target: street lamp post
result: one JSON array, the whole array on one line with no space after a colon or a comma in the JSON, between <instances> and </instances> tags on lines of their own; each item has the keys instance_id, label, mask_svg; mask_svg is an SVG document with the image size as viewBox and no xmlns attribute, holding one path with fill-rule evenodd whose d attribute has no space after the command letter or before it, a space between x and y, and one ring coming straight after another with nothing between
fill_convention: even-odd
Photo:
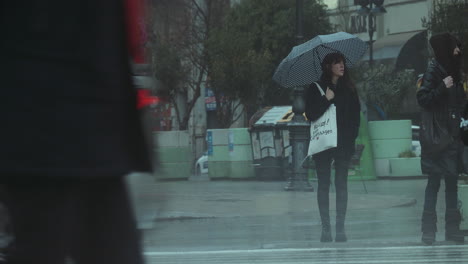
<instances>
[{"instance_id":1,"label":"street lamp post","mask_svg":"<svg viewBox=\"0 0 468 264\"><path fill-rule=\"evenodd\" d=\"M298 45L302 44L303 40L303 0L296 0L296 45Z\"/></svg>"},{"instance_id":2,"label":"street lamp post","mask_svg":"<svg viewBox=\"0 0 468 264\"><path fill-rule=\"evenodd\" d=\"M285 190L290 191L296 190L299 188L309 191L313 191L313 188L310 184L307 178L307 170L302 167L302 162L305 158L307 154L307 149L309 137L309 130L310 124L305 119L303 115L305 111L304 92L304 87L294 87L294 97L292 109L294 113L294 117L288 125L289 136L290 138L290 143L292 150L292 163L291 165L292 169L287 184L284 188ZM303 0L296 0L296 39L297 45L302 44L303 40L303 28L302 24L303 20ZM300 181L301 185L297 185Z\"/></svg>"},{"instance_id":3,"label":"street lamp post","mask_svg":"<svg viewBox=\"0 0 468 264\"><path fill-rule=\"evenodd\" d=\"M375 29L375 22L376 16L387 12L383 6L384 0L355 0L355 4L361 5L361 8L356 12L362 16L367 16L368 20L369 45L369 65L372 66L374 61L373 60L373 36Z\"/></svg>"}]
</instances>

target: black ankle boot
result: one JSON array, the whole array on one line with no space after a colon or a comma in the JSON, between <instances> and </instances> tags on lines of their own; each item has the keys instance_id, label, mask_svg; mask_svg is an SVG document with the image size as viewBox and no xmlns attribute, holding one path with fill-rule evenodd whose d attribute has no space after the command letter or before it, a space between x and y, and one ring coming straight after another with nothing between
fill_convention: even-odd
<instances>
[{"instance_id":1,"label":"black ankle boot","mask_svg":"<svg viewBox=\"0 0 468 264\"><path fill-rule=\"evenodd\" d=\"M435 211L423 211L422 222L422 226L421 230L423 234L421 240L424 244L428 245L432 245L435 241L437 228L436 222L437 224L437 216Z\"/></svg>"},{"instance_id":2,"label":"black ankle boot","mask_svg":"<svg viewBox=\"0 0 468 264\"><path fill-rule=\"evenodd\" d=\"M435 232L427 231L429 232L423 232L421 240L424 244L428 245L432 245L435 241Z\"/></svg>"},{"instance_id":3,"label":"black ankle boot","mask_svg":"<svg viewBox=\"0 0 468 264\"><path fill-rule=\"evenodd\" d=\"M345 232L344 223L337 223L336 226L336 231L335 242L345 242L347 241L347 237Z\"/></svg>"},{"instance_id":4,"label":"black ankle boot","mask_svg":"<svg viewBox=\"0 0 468 264\"><path fill-rule=\"evenodd\" d=\"M452 241L458 243L464 243L464 234L460 231L459 227L461 220L461 215L458 209L447 209L445 217L446 217L445 228L445 240L448 241Z\"/></svg>"},{"instance_id":5,"label":"black ankle boot","mask_svg":"<svg viewBox=\"0 0 468 264\"><path fill-rule=\"evenodd\" d=\"M464 234L460 231L456 231L458 232L448 233L446 232L445 236L445 240L448 241L452 241L458 243L464 243Z\"/></svg>"},{"instance_id":6,"label":"black ankle boot","mask_svg":"<svg viewBox=\"0 0 468 264\"><path fill-rule=\"evenodd\" d=\"M320 216L321 222L322 231L321 232L320 242L331 242L332 240L331 231L330 218L329 209L329 205L328 190L324 190L324 186L319 183L319 187L317 193L317 197Z\"/></svg>"},{"instance_id":7,"label":"black ankle boot","mask_svg":"<svg viewBox=\"0 0 468 264\"><path fill-rule=\"evenodd\" d=\"M321 235L320 242L332 242L332 240L331 229L330 224L323 224L322 222L322 230Z\"/></svg>"}]
</instances>

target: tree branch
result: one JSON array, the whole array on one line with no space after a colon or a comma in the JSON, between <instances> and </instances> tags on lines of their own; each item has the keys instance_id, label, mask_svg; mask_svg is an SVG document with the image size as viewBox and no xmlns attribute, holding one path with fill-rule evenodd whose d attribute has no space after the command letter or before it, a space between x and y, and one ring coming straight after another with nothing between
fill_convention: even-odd
<instances>
[{"instance_id":1,"label":"tree branch","mask_svg":"<svg viewBox=\"0 0 468 264\"><path fill-rule=\"evenodd\" d=\"M243 109L235 118L233 117L231 124L231 125L238 121L242 116L245 112L245 109ZM242 105L240 101L238 101L238 102L234 108L233 111L233 116L234 116L238 108Z\"/></svg>"},{"instance_id":2,"label":"tree branch","mask_svg":"<svg viewBox=\"0 0 468 264\"><path fill-rule=\"evenodd\" d=\"M196 0L191 0L192 3L195 7L198 12L197 13L201 15L204 19L202 20L206 21L207 18L205 13L204 11L197 2Z\"/></svg>"}]
</instances>

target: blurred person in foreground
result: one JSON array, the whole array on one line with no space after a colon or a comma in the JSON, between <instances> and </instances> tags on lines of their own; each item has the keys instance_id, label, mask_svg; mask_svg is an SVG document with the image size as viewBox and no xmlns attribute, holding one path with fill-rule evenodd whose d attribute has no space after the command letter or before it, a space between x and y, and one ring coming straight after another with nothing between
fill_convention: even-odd
<instances>
[{"instance_id":1,"label":"blurred person in foreground","mask_svg":"<svg viewBox=\"0 0 468 264\"><path fill-rule=\"evenodd\" d=\"M134 171L151 171L151 166L136 105L136 90L132 87L131 72L129 60L131 53L128 36L129 22L128 9L133 1L113 0L84 0L80 1L32 0L28 1L2 1L0 5L0 26L2 34L0 45L1 58L0 81L2 88L0 122L2 126L0 134L0 183L4 185L7 193L7 203L12 221L15 240L11 250L8 263L32 263L63 264L68 257L76 264L143 264L139 238L123 178L128 173Z\"/></svg>"},{"instance_id":2,"label":"blurred person in foreground","mask_svg":"<svg viewBox=\"0 0 468 264\"><path fill-rule=\"evenodd\" d=\"M421 146L421 170L428 175L422 219L422 242L429 245L433 244L436 238L437 224L436 204L441 178L445 179L445 237L446 241L464 242L464 237L459 229L461 217L458 207L458 195L457 184L459 172L462 167L460 155L462 155L462 144L460 136L460 127L461 115L466 103L466 95L463 88L461 70L461 44L455 37L448 33L431 36L430 41L435 57L431 62L423 77L422 84L417 93L417 100L422 109L422 117L420 134ZM432 137L436 134L441 134L440 138Z\"/></svg>"},{"instance_id":3,"label":"blurred person in foreground","mask_svg":"<svg viewBox=\"0 0 468 264\"><path fill-rule=\"evenodd\" d=\"M317 200L322 224L321 242L332 242L329 208L329 195L331 180L331 167L333 162L335 169L336 209L336 230L335 242L346 242L347 238L344 226L347 208L348 198L347 184L348 172L351 158L355 151L355 141L358 135L360 123L360 104L358 94L353 82L350 78L345 58L341 53L329 53L322 61L321 65L323 73L318 83L326 93L322 96L316 84L311 84L306 91L305 96L305 113L308 120L316 120L323 115L331 104L335 104L336 108L337 136L337 147L329 149L313 155L315 163L318 182Z\"/></svg>"}]
</instances>

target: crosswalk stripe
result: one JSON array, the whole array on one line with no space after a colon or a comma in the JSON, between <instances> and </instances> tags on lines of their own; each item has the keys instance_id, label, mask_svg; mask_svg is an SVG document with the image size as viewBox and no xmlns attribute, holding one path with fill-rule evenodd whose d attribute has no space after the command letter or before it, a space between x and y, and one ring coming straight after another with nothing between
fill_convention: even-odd
<instances>
[{"instance_id":1,"label":"crosswalk stripe","mask_svg":"<svg viewBox=\"0 0 468 264\"><path fill-rule=\"evenodd\" d=\"M263 249L241 250L224 250L202 251L180 251L160 252L156 251L150 252L144 252L144 255L150 256L161 255L176 255L180 254L184 255L189 254L204 254L202 255L211 254L232 254L241 253L239 254L248 253L269 253L276 252L274 253L287 252L303 252L326 251L357 251L364 250L368 251L370 250L374 251L381 250L410 250L429 249L427 248L436 249L468 249L468 245L441 245L439 246L399 246L391 247L393 246L385 247L362 247L340 248L326 248L328 247L320 248L309 248L305 249L297 248L273 249Z\"/></svg>"},{"instance_id":2,"label":"crosswalk stripe","mask_svg":"<svg viewBox=\"0 0 468 264\"><path fill-rule=\"evenodd\" d=\"M330 263L353 264L362 264L411 263L468 263L468 245L442 245L438 246L414 246L382 247L327 248L316 248L300 249L296 248L280 249L227 250L207 251L163 252L145 252L144 254L147 259L148 264L153 263L163 263L167 264L178 263L204 264L217 263L228 264L233 263L242 264L246 263L269 264Z\"/></svg>"}]
</instances>

